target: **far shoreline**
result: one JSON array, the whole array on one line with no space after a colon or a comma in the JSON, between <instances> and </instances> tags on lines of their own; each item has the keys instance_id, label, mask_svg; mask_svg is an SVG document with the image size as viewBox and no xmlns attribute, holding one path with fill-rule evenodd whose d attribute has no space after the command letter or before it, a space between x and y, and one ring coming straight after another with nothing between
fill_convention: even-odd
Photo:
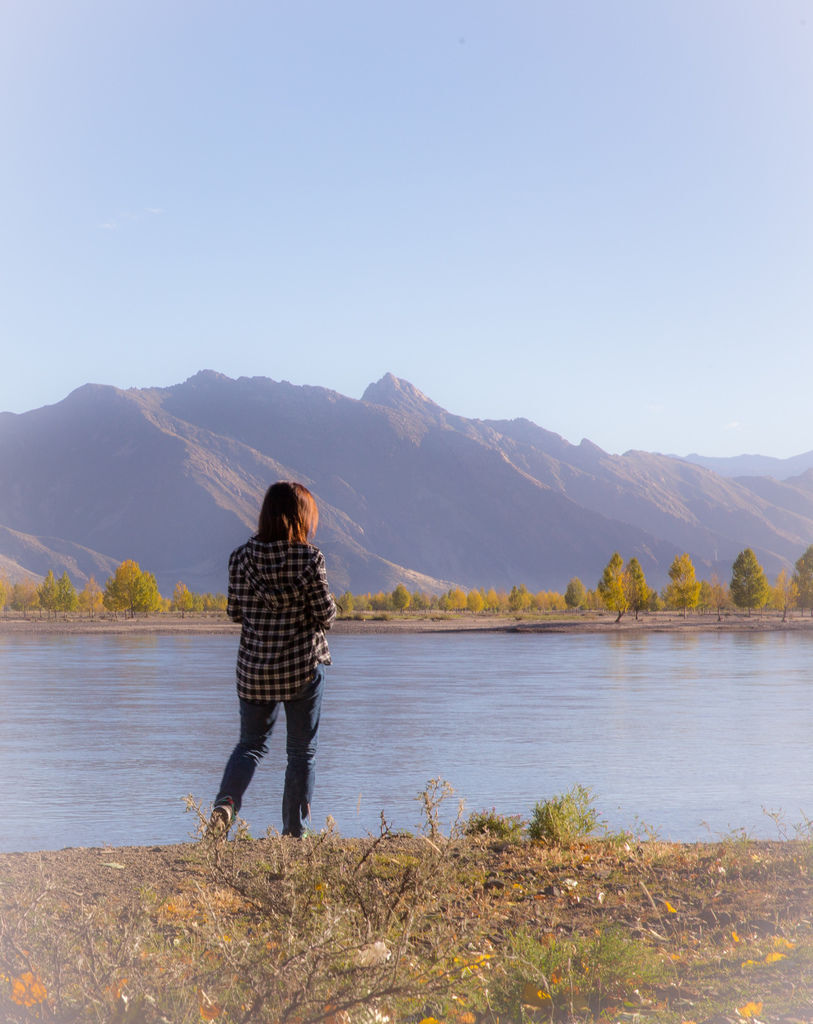
<instances>
[{"instance_id":1,"label":"far shoreline","mask_svg":"<svg viewBox=\"0 0 813 1024\"><path fill-rule=\"evenodd\" d=\"M574 635L595 634L618 635L643 635L653 633L799 632L813 630L813 616L798 613L784 620L781 613L752 614L728 612L719 617L716 613L683 615L679 612L657 612L634 616L626 615L617 623L615 613L587 612L557 612L540 615L502 615L463 613L412 613L360 614L337 619L329 635L477 633ZM104 616L88 619L77 615L49 618L11 613L0 617L0 636L83 635L239 635L240 627L221 614L195 614L159 613L131 618Z\"/></svg>"}]
</instances>

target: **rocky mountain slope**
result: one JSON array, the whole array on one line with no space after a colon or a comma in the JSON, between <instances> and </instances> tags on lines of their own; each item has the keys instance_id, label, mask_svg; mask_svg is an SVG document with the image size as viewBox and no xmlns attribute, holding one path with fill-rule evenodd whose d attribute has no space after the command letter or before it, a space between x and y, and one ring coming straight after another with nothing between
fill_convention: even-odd
<instances>
[{"instance_id":1,"label":"rocky mountain slope","mask_svg":"<svg viewBox=\"0 0 813 1024\"><path fill-rule=\"evenodd\" d=\"M227 553L253 530L261 497L269 481L299 478L316 493L322 515L317 541L324 551L335 591L392 589L401 580L411 588L438 590L450 585L507 587L523 581L530 589L563 589L574 574L593 587L613 550L639 558L651 584L662 586L674 554L689 550L701 576L716 570L726 579L738 551L751 545L770 575L792 562L813 540L813 469L785 480L766 477L729 478L682 459L640 452L611 456L586 440L576 446L526 420L486 421L466 419L445 411L407 382L387 374L356 401L324 388L297 386L260 377L233 379L206 370L172 388L123 390L87 384L57 404L22 414L0 413L0 571L11 577L67 571L78 585L91 573L102 583L120 560L133 558L156 575L165 594L181 579L193 590L225 590Z\"/></svg>"}]
</instances>

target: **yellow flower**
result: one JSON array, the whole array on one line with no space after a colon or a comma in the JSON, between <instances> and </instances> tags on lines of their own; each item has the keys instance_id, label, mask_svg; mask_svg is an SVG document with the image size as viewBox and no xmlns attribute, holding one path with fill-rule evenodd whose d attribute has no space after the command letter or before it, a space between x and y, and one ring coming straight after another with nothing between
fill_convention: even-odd
<instances>
[{"instance_id":1,"label":"yellow flower","mask_svg":"<svg viewBox=\"0 0 813 1024\"><path fill-rule=\"evenodd\" d=\"M742 1006L737 1008L737 1012L744 1018L749 1019L756 1016L762 1012L763 1006L763 1002L755 1002L751 1001Z\"/></svg>"},{"instance_id":2,"label":"yellow flower","mask_svg":"<svg viewBox=\"0 0 813 1024\"><path fill-rule=\"evenodd\" d=\"M24 973L19 977L13 979L11 997L13 1002L23 1006L30 1007L45 1002L48 993L41 981L29 971Z\"/></svg>"},{"instance_id":3,"label":"yellow flower","mask_svg":"<svg viewBox=\"0 0 813 1024\"><path fill-rule=\"evenodd\" d=\"M521 997L521 1002L525 1005L539 1007L543 1007L551 1000L551 996L533 983L527 981L524 985Z\"/></svg>"}]
</instances>

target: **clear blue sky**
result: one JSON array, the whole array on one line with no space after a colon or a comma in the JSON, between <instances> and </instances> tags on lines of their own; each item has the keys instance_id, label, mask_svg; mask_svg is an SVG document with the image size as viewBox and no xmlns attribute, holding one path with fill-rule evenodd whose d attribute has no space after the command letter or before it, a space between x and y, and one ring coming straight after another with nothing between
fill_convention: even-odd
<instances>
[{"instance_id":1,"label":"clear blue sky","mask_svg":"<svg viewBox=\"0 0 813 1024\"><path fill-rule=\"evenodd\" d=\"M3 0L0 10L0 238L0 409L18 412L55 402L88 380L123 387L177 384L200 369L325 386L357 399L367 384L391 370L454 413L480 418L526 417L576 443L585 436L612 453L634 448L676 453L789 455L813 448L813 10L807 0L444 1L106 0Z\"/></svg>"}]
</instances>

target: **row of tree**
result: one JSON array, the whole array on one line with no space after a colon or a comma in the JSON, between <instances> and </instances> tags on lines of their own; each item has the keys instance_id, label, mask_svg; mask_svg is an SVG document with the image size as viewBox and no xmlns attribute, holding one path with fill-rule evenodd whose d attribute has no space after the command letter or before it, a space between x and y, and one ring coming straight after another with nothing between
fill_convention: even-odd
<instances>
[{"instance_id":1,"label":"row of tree","mask_svg":"<svg viewBox=\"0 0 813 1024\"><path fill-rule=\"evenodd\" d=\"M413 610L418 611L438 610L443 611L504 612L528 610L545 611L566 610L564 595L554 591L542 591L531 593L524 584L512 587L511 591L480 588L467 591L456 586L441 594L431 594L418 590L411 592L401 583L391 592L365 593L355 595L348 590L336 600L343 615L363 611L377 611L381 612Z\"/></svg>"},{"instance_id":2,"label":"row of tree","mask_svg":"<svg viewBox=\"0 0 813 1024\"><path fill-rule=\"evenodd\" d=\"M530 592L524 584L512 587L510 591L480 588L467 591L456 586L439 595L409 590L401 583L390 593L343 594L338 603L342 612L428 610L510 613L528 611L544 612L571 609L606 609L616 613L618 622L624 614L667 608L682 610L722 611L732 605L750 612L770 607L782 611L785 618L792 608L813 609L813 544L796 561L792 575L783 569L771 586L752 549L746 547L733 562L730 584L713 575L710 581L697 579L693 563L687 552L675 557L669 569L669 582L660 593L649 587L638 558L632 557L625 563L620 553L614 552L594 590L588 590L579 578L571 579L564 594L553 591ZM124 560L101 588L92 575L78 592L66 571L57 579L51 569L40 584L25 579L11 584L0 576L0 609L10 608L25 613L38 609L49 617L78 611L92 618L103 611L128 615L161 611L195 612L226 611L225 594L196 594L179 580L169 601L160 594L154 574L144 571L134 560Z\"/></svg>"},{"instance_id":3,"label":"row of tree","mask_svg":"<svg viewBox=\"0 0 813 1024\"><path fill-rule=\"evenodd\" d=\"M104 611L133 617L138 613L148 614L152 612L180 611L182 616L188 612L226 611L226 597L222 594L197 594L190 591L184 583L178 581L171 601L160 595L154 574L141 570L137 562L125 559L108 579L102 588L92 575L78 592L66 571L57 579L53 571L49 571L40 584L27 579L12 584L0 577L0 609L8 608L26 614L37 609L49 618L77 611L92 618Z\"/></svg>"},{"instance_id":4,"label":"row of tree","mask_svg":"<svg viewBox=\"0 0 813 1024\"><path fill-rule=\"evenodd\" d=\"M613 554L594 590L587 589L578 577L571 578L564 594L553 591L530 592L523 583L506 590L452 588L443 594L433 595L418 590L411 592L401 583L391 592L355 594L348 591L338 599L341 612L427 610L511 613L525 611L553 611L569 609L608 610L616 613L618 622L628 611L637 618L641 611L680 610L685 616L689 610L721 613L732 606L748 611L772 608L783 612L784 619L792 608L813 609L813 548L812 544L796 562L792 575L782 569L772 586L752 549L744 549L733 562L730 584L713 574L711 580L698 580L692 560L687 553L676 556L669 569L669 583L659 592L648 585L640 562L634 556L625 563L618 551Z\"/></svg>"},{"instance_id":5,"label":"row of tree","mask_svg":"<svg viewBox=\"0 0 813 1024\"><path fill-rule=\"evenodd\" d=\"M813 609L813 545L796 561L792 575L783 569L772 586L753 550L748 547L740 552L733 563L730 584L723 582L715 574L710 581L698 580L690 556L686 553L676 556L669 569L669 582L659 595L648 587L643 571L637 559L631 558L625 565L619 553L615 552L604 570L596 588L604 607L617 613L617 622L629 610L637 617L640 610L664 607L681 609L685 617L688 610L698 608L715 609L719 616L722 610L732 605L749 613L769 607L783 611L783 621L794 607ZM571 589L578 590L579 580L571 580L565 600L570 607L580 606Z\"/></svg>"}]
</instances>

